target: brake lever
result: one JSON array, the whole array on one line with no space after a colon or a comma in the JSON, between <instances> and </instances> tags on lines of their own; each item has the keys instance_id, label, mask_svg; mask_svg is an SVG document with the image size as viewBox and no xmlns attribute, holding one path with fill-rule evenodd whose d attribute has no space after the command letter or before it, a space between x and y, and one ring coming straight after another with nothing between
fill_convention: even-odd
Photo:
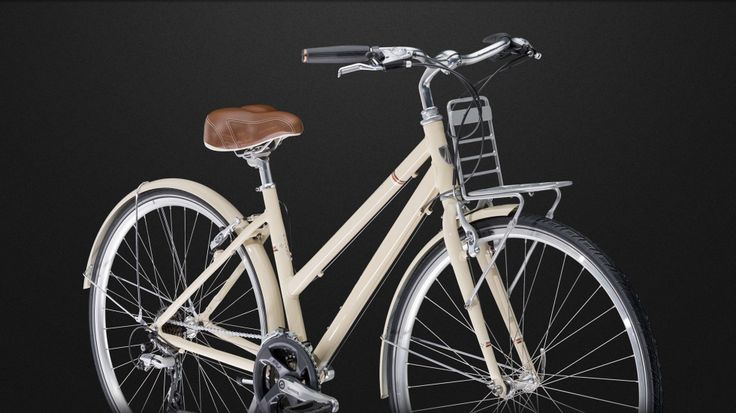
<instances>
[{"instance_id":1,"label":"brake lever","mask_svg":"<svg viewBox=\"0 0 736 413\"><path fill-rule=\"evenodd\" d=\"M373 65L362 63L357 63L349 65L338 68L337 77L339 78L344 75L359 71L383 71L386 69L382 66L378 65Z\"/></svg>"}]
</instances>

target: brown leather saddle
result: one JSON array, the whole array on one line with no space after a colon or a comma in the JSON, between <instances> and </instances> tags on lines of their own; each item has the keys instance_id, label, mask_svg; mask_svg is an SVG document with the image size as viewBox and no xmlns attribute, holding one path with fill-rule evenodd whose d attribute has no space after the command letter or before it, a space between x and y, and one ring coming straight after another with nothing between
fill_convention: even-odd
<instances>
[{"instance_id":1,"label":"brown leather saddle","mask_svg":"<svg viewBox=\"0 0 736 413\"><path fill-rule=\"evenodd\" d=\"M287 112L280 111L269 105L261 104L254 104L235 108L226 108L218 109L208 114L205 121L204 134L204 143L207 148L216 151L234 151L250 149L277 139L300 135L303 131L303 125L298 116Z\"/></svg>"}]
</instances>

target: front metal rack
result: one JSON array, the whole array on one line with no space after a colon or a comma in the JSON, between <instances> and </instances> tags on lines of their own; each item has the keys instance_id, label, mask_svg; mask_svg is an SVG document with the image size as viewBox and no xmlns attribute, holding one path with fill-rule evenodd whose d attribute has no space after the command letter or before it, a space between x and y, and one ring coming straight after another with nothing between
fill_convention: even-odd
<instances>
[{"instance_id":1,"label":"front metal rack","mask_svg":"<svg viewBox=\"0 0 736 413\"><path fill-rule=\"evenodd\" d=\"M448 118L461 196L465 201L480 201L511 197L517 194L530 193L553 190L572 185L572 181L563 181L506 185L504 183L492 120L492 113L488 99L484 96L480 96L479 101L483 110L479 111L475 101L472 97L456 99L448 102L447 108ZM488 175L495 175L495 186L488 186L488 180L480 180L475 178Z\"/></svg>"},{"instance_id":2,"label":"front metal rack","mask_svg":"<svg viewBox=\"0 0 736 413\"><path fill-rule=\"evenodd\" d=\"M448 102L447 107L448 121L458 181L459 194L454 194L464 205L475 201L482 205L492 204L495 199L515 198L518 202L515 213L509 223L501 240L496 244L489 264L477 282L472 294L465 304L467 307L471 304L484 280L504 247L508 236L516 225L524 205L524 194L533 194L537 192L552 191L556 192L556 197L546 216L551 219L561 199L560 188L572 185L572 181L561 181L505 185L503 178L493 126L491 109L488 99L483 95L477 100L472 97L455 99ZM465 234L468 254L473 258L479 252L477 232L467 221L459 205L458 216ZM519 272L510 285L508 295L512 291L522 271ZM524 259L526 263L536 247L535 241Z\"/></svg>"}]
</instances>

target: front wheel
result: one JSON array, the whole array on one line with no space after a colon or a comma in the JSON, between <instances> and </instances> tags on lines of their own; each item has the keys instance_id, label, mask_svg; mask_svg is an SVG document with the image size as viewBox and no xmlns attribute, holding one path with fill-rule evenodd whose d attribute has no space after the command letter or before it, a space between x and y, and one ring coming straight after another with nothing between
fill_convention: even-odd
<instances>
[{"instance_id":1,"label":"front wheel","mask_svg":"<svg viewBox=\"0 0 736 413\"><path fill-rule=\"evenodd\" d=\"M420 262L406 283L392 314L386 339L390 348L388 355L388 383L392 409L396 413L428 411L456 412L661 412L660 371L653 337L638 299L624 276L595 245L578 232L558 222L540 217L522 216L509 238L496 263L539 378L532 386L525 386L524 373L510 337L486 283L478 294L497 361L505 381L519 388L510 398L497 398L488 384L490 379L474 333L469 322L444 243L440 241ZM474 223L482 242L495 247L503 236L509 217L494 218ZM476 280L482 272L475 260L468 261Z\"/></svg>"}]
</instances>

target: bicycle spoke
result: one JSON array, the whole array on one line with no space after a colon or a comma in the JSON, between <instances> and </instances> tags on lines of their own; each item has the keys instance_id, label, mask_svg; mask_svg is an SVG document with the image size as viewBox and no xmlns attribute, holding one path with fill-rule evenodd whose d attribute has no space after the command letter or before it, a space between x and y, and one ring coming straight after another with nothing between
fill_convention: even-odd
<instances>
[{"instance_id":1,"label":"bicycle spoke","mask_svg":"<svg viewBox=\"0 0 736 413\"><path fill-rule=\"evenodd\" d=\"M230 321L237 318L250 314L258 310L258 308L256 307L254 308L244 312L228 318L218 322L225 322Z\"/></svg>"},{"instance_id":2,"label":"bicycle spoke","mask_svg":"<svg viewBox=\"0 0 736 413\"><path fill-rule=\"evenodd\" d=\"M145 408L155 387L162 372L162 370L158 370L158 372L154 381L147 395L141 408L141 411L145 411Z\"/></svg>"},{"instance_id":3,"label":"bicycle spoke","mask_svg":"<svg viewBox=\"0 0 736 413\"><path fill-rule=\"evenodd\" d=\"M172 303L172 300L160 294L150 290L144 287L140 287L140 291L146 292L158 298L163 302L170 304ZM111 272L110 275L115 278L119 281L128 284L132 286L137 286L132 282Z\"/></svg>"},{"instance_id":4,"label":"bicycle spoke","mask_svg":"<svg viewBox=\"0 0 736 413\"><path fill-rule=\"evenodd\" d=\"M148 380L149 378L155 370L153 369L147 373L144 379L138 387L133 396L129 399L129 403L132 403L133 401L139 393L140 391Z\"/></svg>"},{"instance_id":5,"label":"bicycle spoke","mask_svg":"<svg viewBox=\"0 0 736 413\"><path fill-rule=\"evenodd\" d=\"M248 406L241 396L239 391L234 387L233 383L237 384L241 388L246 388L242 384L238 382L227 374L221 362L217 361L217 366L202 357L201 361L207 364L212 368L217 371L219 366L219 372L226 378L228 383L239 400L246 411L248 410ZM212 347L211 346L208 340L203 336L202 338L208 346Z\"/></svg>"},{"instance_id":6,"label":"bicycle spoke","mask_svg":"<svg viewBox=\"0 0 736 413\"><path fill-rule=\"evenodd\" d=\"M587 357L591 354L603 347L623 334L627 332L624 330L607 340L579 358L562 369L557 371L555 374L559 374L576 364Z\"/></svg>"},{"instance_id":7,"label":"bicycle spoke","mask_svg":"<svg viewBox=\"0 0 736 413\"><path fill-rule=\"evenodd\" d=\"M215 319L226 311L231 307L238 301L254 290L250 287L248 290L243 293L234 300L227 306L223 309L219 311L216 315L212 316L211 319Z\"/></svg>"},{"instance_id":8,"label":"bicycle spoke","mask_svg":"<svg viewBox=\"0 0 736 413\"><path fill-rule=\"evenodd\" d=\"M476 400L454 403L435 406L418 409L412 409L412 412L418 412L434 410L442 409L446 409L450 407L453 407L480 403L487 400L483 398Z\"/></svg>"},{"instance_id":9,"label":"bicycle spoke","mask_svg":"<svg viewBox=\"0 0 736 413\"><path fill-rule=\"evenodd\" d=\"M547 246L545 243L542 248L536 269L534 275L532 279L531 284L529 291L526 295L522 309L520 321L520 327L523 337L524 333L525 323L525 319L527 307L531 299L531 295L538 277L539 271ZM522 294L525 290L525 287L522 291Z\"/></svg>"},{"instance_id":10,"label":"bicycle spoke","mask_svg":"<svg viewBox=\"0 0 736 413\"><path fill-rule=\"evenodd\" d=\"M443 352L438 349L436 345L434 346L429 345L417 340L417 339L412 338L411 341L412 342L422 346L423 347L447 358L451 360L455 361L471 369L475 372L480 375L484 375L484 373L477 367L470 364L465 361L460 357L454 357ZM447 348L443 346L438 347L445 349ZM449 350L452 351L452 349Z\"/></svg>"},{"instance_id":11,"label":"bicycle spoke","mask_svg":"<svg viewBox=\"0 0 736 413\"><path fill-rule=\"evenodd\" d=\"M446 368L439 366L432 366L410 362L406 365L417 367L435 370L446 372L459 373L456 369ZM467 377L471 377L468 380L477 381L482 379L482 375L472 373L468 372L469 373L463 373L461 374Z\"/></svg>"},{"instance_id":12,"label":"bicycle spoke","mask_svg":"<svg viewBox=\"0 0 736 413\"><path fill-rule=\"evenodd\" d=\"M577 379L594 380L615 382L632 383L637 383L637 380L633 379L610 378L606 377L585 376L573 374L574 375L564 375L556 374L546 375L544 376L557 377L558 380L549 381L544 383L551 384L567 379Z\"/></svg>"},{"instance_id":13,"label":"bicycle spoke","mask_svg":"<svg viewBox=\"0 0 736 413\"><path fill-rule=\"evenodd\" d=\"M560 407L560 405L581 413L585 413L585 412L570 405L556 400L549 394L545 387L539 387L545 392L546 396L540 393L538 393L539 396L551 401L556 408L557 408L559 412L564 413L564 412Z\"/></svg>"},{"instance_id":14,"label":"bicycle spoke","mask_svg":"<svg viewBox=\"0 0 736 413\"><path fill-rule=\"evenodd\" d=\"M219 412L219 408L217 407L217 403L212 392L213 388L221 401L222 399L218 392L216 387L211 381L208 374L204 370L198 358L195 358L196 363L198 368L202 375L207 390L211 398L212 402L216 412Z\"/></svg>"},{"instance_id":15,"label":"bicycle spoke","mask_svg":"<svg viewBox=\"0 0 736 413\"><path fill-rule=\"evenodd\" d=\"M446 296L460 316L464 321L464 323L460 323L468 327L470 330L470 324L471 324L467 317L466 312L462 311L457 304L451 297L449 293L444 286L440 280L438 278L437 283L443 291Z\"/></svg>"},{"instance_id":16,"label":"bicycle spoke","mask_svg":"<svg viewBox=\"0 0 736 413\"><path fill-rule=\"evenodd\" d=\"M543 386L545 389L573 395L580 397L603 402L620 406L632 409L638 410L638 407L636 406L629 405L602 398L596 397L574 392L564 390L557 388L547 386Z\"/></svg>"},{"instance_id":17,"label":"bicycle spoke","mask_svg":"<svg viewBox=\"0 0 736 413\"><path fill-rule=\"evenodd\" d=\"M555 342L555 340L559 335L563 331L561 330L558 334L549 344L549 348L546 348L546 352L548 353L554 348L566 341L568 339L584 329L598 320L616 307L612 306L606 310L602 313L591 320L558 342Z\"/></svg>"},{"instance_id":18,"label":"bicycle spoke","mask_svg":"<svg viewBox=\"0 0 736 413\"><path fill-rule=\"evenodd\" d=\"M147 219L147 214L143 216L144 226L146 230L146 239L148 246L150 249L150 259L154 269L154 274L156 278L156 283L158 286L159 280L165 292L166 297L172 298L172 295L169 291L163 276L159 271L155 263L154 252L151 241L150 235L150 231ZM161 288L158 289L161 291Z\"/></svg>"},{"instance_id":19,"label":"bicycle spoke","mask_svg":"<svg viewBox=\"0 0 736 413\"><path fill-rule=\"evenodd\" d=\"M188 381L187 377L185 373L183 379L186 385L193 397L193 399L196 405L199 412L203 412L203 409L199 401L201 398L201 387L200 390L199 397L198 399L197 395L191 385L189 379Z\"/></svg>"},{"instance_id":20,"label":"bicycle spoke","mask_svg":"<svg viewBox=\"0 0 736 413\"><path fill-rule=\"evenodd\" d=\"M438 304L433 300L427 296L426 300L435 306L444 313L471 332L474 333L474 331L470 325L465 323L452 315L444 308Z\"/></svg>"},{"instance_id":21,"label":"bicycle spoke","mask_svg":"<svg viewBox=\"0 0 736 413\"><path fill-rule=\"evenodd\" d=\"M427 383L407 386L409 387L407 388L417 388L428 387L445 385L452 384L467 382L471 382L475 380L469 379L456 379L458 380L453 380L438 382Z\"/></svg>"},{"instance_id":22,"label":"bicycle spoke","mask_svg":"<svg viewBox=\"0 0 736 413\"><path fill-rule=\"evenodd\" d=\"M616 359L615 360L600 364L596 366L579 371L571 374L568 376L573 377L582 374L604 367L623 361L634 358L634 354ZM545 377L556 377L561 375L556 373L550 374L545 373ZM553 380L554 381L548 382L551 384L563 379Z\"/></svg>"},{"instance_id":23,"label":"bicycle spoke","mask_svg":"<svg viewBox=\"0 0 736 413\"><path fill-rule=\"evenodd\" d=\"M478 413L484 410L491 408L500 404L502 400L500 399L495 399L495 402L489 405L481 407L483 403L483 402L487 400L489 396L493 395L493 392L489 392L489 394L488 392L482 401L481 401L473 407L469 413Z\"/></svg>"}]
</instances>

